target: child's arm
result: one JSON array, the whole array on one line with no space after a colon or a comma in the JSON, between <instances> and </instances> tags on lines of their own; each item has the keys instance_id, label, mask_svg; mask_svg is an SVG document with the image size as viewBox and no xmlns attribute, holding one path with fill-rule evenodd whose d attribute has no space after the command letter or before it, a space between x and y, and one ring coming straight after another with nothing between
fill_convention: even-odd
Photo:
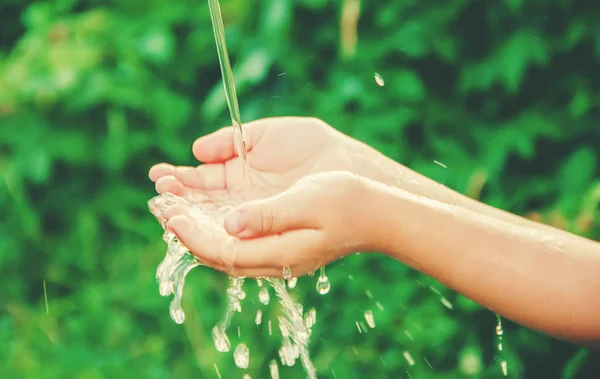
<instances>
[{"instance_id":1,"label":"child's arm","mask_svg":"<svg viewBox=\"0 0 600 379\"><path fill-rule=\"evenodd\" d=\"M586 346L597 346L600 342L600 244L555 229L513 221L516 217L492 217L496 212L476 212L460 206L450 205L414 195L394 188L376 186L381 195L372 197L375 217L372 230L373 250L381 251L435 278L444 284L484 306L522 325Z\"/></svg>"}]
</instances>

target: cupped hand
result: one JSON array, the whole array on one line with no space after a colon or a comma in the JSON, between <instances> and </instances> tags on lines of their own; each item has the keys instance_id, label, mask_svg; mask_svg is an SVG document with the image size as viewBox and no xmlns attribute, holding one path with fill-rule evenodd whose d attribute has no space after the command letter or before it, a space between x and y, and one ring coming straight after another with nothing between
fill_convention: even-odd
<instances>
[{"instance_id":1,"label":"cupped hand","mask_svg":"<svg viewBox=\"0 0 600 379\"><path fill-rule=\"evenodd\" d=\"M245 203L228 212L222 225L200 222L191 216L187 207L174 207L166 213L166 227L174 233L185 246L205 264L232 275L248 277L282 277L284 268L289 268L294 277L301 276L345 255L362 250L369 245L367 240L368 232L366 226L369 211L368 200L371 190L365 179L349 172L333 171L305 176L285 191L274 196Z\"/></svg>"},{"instance_id":2,"label":"cupped hand","mask_svg":"<svg viewBox=\"0 0 600 379\"><path fill-rule=\"evenodd\" d=\"M339 132L319 119L300 117L280 117L262 119L244 124L244 131L249 160L251 182L254 190L266 192L272 194L285 190L302 178L311 174L336 170L343 170L377 180L378 160L385 159L379 152ZM175 166L165 163L158 164L150 169L149 175L159 193L169 192L181 196L188 190L209 190L238 189L245 187L243 163L238 157L234 146L233 131L232 127L225 127L213 133L197 139L193 146L193 152L196 158L204 164L197 167Z\"/></svg>"}]
</instances>

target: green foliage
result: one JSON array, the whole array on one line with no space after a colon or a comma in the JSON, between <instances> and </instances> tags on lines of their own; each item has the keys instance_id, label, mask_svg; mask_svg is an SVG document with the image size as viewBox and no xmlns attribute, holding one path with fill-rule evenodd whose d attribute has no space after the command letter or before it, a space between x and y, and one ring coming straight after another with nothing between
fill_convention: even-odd
<instances>
[{"instance_id":1,"label":"green foliage","mask_svg":"<svg viewBox=\"0 0 600 379\"><path fill-rule=\"evenodd\" d=\"M229 123L207 5L204 1L73 0L37 1L11 0L0 3L0 204L3 210L0 220L0 341L0 371L2 378L213 378L215 362L224 378L242 377L229 354L218 354L212 346L209 330L222 314L226 277L207 269L197 269L190 274L183 303L189 319L180 327L168 319L168 300L159 296L153 274L165 251L158 226L145 207L154 190L145 175L151 164L161 161L195 165L189 149L194 138ZM490 204L598 238L600 128L598 124L600 40L600 12L593 2L536 0L422 2L415 0L377 2L363 1L359 25L340 22L341 3L322 0L226 0L222 5L244 121L274 115L314 115L422 173ZM316 295L314 279L300 278L296 293L306 307L316 306L318 319L312 338L312 354L322 378L433 378L502 377L495 355L494 315L396 262L380 257L357 255L331 266L332 293L324 297ZM510 324L504 335L510 377L593 378L599 369L590 354ZM267 377L267 361L276 358L279 338L253 326L256 294L251 283L243 313L233 320L252 350L250 372L254 378ZM340 23L357 30L356 54L340 54ZM356 327L366 309L373 310L377 327L361 334ZM451 311L428 286L434 286L455 305ZM301 377L300 367L282 369L283 378ZM275 321L278 309L272 304L262 319ZM45 311L43 281L47 282L49 313ZM374 83L375 71L386 80L383 88ZM405 351L415 359L414 367L406 363Z\"/></svg>"}]
</instances>

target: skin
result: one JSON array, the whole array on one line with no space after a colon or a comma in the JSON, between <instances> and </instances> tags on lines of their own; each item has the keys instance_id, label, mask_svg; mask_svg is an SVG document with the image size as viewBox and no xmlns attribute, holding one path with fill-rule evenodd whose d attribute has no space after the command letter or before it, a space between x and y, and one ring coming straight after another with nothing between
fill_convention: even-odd
<instances>
[{"instance_id":1,"label":"skin","mask_svg":"<svg viewBox=\"0 0 600 379\"><path fill-rule=\"evenodd\" d=\"M281 276L283 267L290 267L294 276L301 276L327 263L356 252L379 251L429 275L467 297L513 321L564 340L595 348L600 342L600 244L545 225L539 224L470 199L397 163L369 147L339 132L317 119L288 117L259 120L245 125L252 184L256 187L257 199L240 205L226 215L222 229L210 231L214 226L200 225L188 216L185 209L175 207L167 212L167 225L192 252L214 268L241 276ZM177 167L163 163L152 167L149 174L159 193L170 192L176 195L199 192L207 196L225 191L238 191L245 185L242 164L234 152L231 127L197 139L193 147L195 157L204 164L197 167Z\"/></svg>"}]
</instances>

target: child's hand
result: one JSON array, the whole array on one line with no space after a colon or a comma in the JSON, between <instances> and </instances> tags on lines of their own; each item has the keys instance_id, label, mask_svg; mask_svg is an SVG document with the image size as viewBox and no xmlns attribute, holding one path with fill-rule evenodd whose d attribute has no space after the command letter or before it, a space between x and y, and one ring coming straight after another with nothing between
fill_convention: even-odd
<instances>
[{"instance_id":1,"label":"child's hand","mask_svg":"<svg viewBox=\"0 0 600 379\"><path fill-rule=\"evenodd\" d=\"M185 208L175 208L167 212L167 228L174 232L185 246L206 264L234 275L253 277L261 276L282 277L283 267L289 267L293 276L301 276L345 255L359 251L367 246L367 228L363 227L368 211L368 197L371 185L367 184L366 180L348 172L333 171L304 177L291 187L275 196L241 205L226 216L224 224L225 231L199 224L189 216Z\"/></svg>"},{"instance_id":2,"label":"child's hand","mask_svg":"<svg viewBox=\"0 0 600 379\"><path fill-rule=\"evenodd\" d=\"M349 171L378 181L377 173L386 171L378 165L385 157L375 150L337 131L322 121L314 118L292 117L281 117L258 120L243 125L247 146L253 186L260 187L272 194L286 189L305 176L310 174L335 170ZM195 157L205 164L197 167L177 167L164 163L152 167L149 174L159 193L169 192L181 196L189 189L208 190L232 189L237 190L244 187L245 181L242 169L242 163L235 153L232 128L228 127L200 138L194 143L193 150Z\"/></svg>"}]
</instances>

